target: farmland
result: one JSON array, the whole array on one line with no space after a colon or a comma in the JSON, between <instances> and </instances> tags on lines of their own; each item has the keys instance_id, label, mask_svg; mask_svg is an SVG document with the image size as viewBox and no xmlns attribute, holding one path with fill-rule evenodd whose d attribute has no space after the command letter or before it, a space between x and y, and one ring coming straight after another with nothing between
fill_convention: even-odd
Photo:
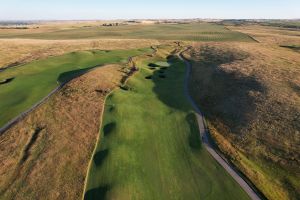
<instances>
[{"instance_id":1,"label":"farmland","mask_svg":"<svg viewBox=\"0 0 300 200\"><path fill-rule=\"evenodd\" d=\"M74 39L146 39L171 40L203 41L244 41L248 42L253 40L247 35L236 31L232 31L221 25L206 23L196 23L194 24L166 24L144 25L132 25L108 27L98 26L85 27L55 28L48 28L36 30L29 29L21 30L0 30L0 38L4 38L41 39L61 40Z\"/></svg>"},{"instance_id":2,"label":"farmland","mask_svg":"<svg viewBox=\"0 0 300 200\"><path fill-rule=\"evenodd\" d=\"M127 83L124 87L116 90L108 96L105 105L104 117L101 130L96 149L92 158L87 180L85 199L192 199L205 198L214 199L222 195L222 199L249 199L245 193L224 170L221 166L216 163L202 147L195 116L192 109L183 92L185 68L184 63L177 58L170 60L168 65L166 58L173 49L169 47L160 47L156 56L150 59L138 57L137 65L140 69ZM154 63L157 68L149 67L149 63Z\"/></svg>"}]
</instances>

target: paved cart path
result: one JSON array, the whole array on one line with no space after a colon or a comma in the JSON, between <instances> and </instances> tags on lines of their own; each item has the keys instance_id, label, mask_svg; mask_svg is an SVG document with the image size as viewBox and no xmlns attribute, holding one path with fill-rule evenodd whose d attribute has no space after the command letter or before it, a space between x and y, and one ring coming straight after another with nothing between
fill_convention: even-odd
<instances>
[{"instance_id":1,"label":"paved cart path","mask_svg":"<svg viewBox=\"0 0 300 200\"><path fill-rule=\"evenodd\" d=\"M230 164L217 153L210 142L208 138L208 133L205 124L203 115L198 107L192 98L189 93L188 87L189 77L190 79L191 69L192 67L190 62L183 58L184 57L180 54L179 53L179 58L184 61L187 69L186 71L184 91L186 96L196 112L196 115L198 123L200 135L201 136L203 145L213 158L228 172L233 178L245 191L250 197L251 199L255 200L259 200L261 199L257 194L241 176L232 168Z\"/></svg>"}]
</instances>

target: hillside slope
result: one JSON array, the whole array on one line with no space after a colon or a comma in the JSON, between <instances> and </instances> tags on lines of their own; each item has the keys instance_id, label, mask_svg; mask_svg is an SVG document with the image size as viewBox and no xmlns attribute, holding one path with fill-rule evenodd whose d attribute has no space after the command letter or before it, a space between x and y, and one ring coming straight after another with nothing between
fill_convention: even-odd
<instances>
[{"instance_id":1,"label":"hillside slope","mask_svg":"<svg viewBox=\"0 0 300 200\"><path fill-rule=\"evenodd\" d=\"M0 136L0 161L1 165L0 170L0 199L46 199L50 200L55 199L81 199L85 177L89 159L92 153L93 149L98 133L104 98L110 90L120 83L123 74L119 65L109 65L91 71L84 75L73 80L60 91L50 98L47 102L40 106L13 127Z\"/></svg>"},{"instance_id":2,"label":"hillside slope","mask_svg":"<svg viewBox=\"0 0 300 200\"><path fill-rule=\"evenodd\" d=\"M204 112L209 122L211 133L219 147L258 188L270 199L297 199L300 194L300 172L299 168L300 160L300 85L300 58L299 53L275 45L229 43L198 43L185 55L193 62L192 77L190 84L190 90L194 98Z\"/></svg>"}]
</instances>

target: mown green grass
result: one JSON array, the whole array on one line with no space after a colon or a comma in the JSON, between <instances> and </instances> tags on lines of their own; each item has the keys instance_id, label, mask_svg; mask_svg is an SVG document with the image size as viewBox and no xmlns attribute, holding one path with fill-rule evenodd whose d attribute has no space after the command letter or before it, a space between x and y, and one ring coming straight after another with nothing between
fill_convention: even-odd
<instances>
[{"instance_id":1,"label":"mown green grass","mask_svg":"<svg viewBox=\"0 0 300 200\"><path fill-rule=\"evenodd\" d=\"M129 39L148 39L171 40L203 41L254 41L248 35L238 32L230 30L221 25L214 24L208 23L194 23L192 24L173 24L165 25L167 24L145 25L133 25L109 27L103 27L99 25L98 27L84 27L71 29L53 30L49 32L34 33L27 30L23 30L18 32L12 33L6 33L0 31L0 38L23 38L46 39L78 39L87 38L91 39L100 38Z\"/></svg>"},{"instance_id":2,"label":"mown green grass","mask_svg":"<svg viewBox=\"0 0 300 200\"><path fill-rule=\"evenodd\" d=\"M28 109L48 94L55 88L58 86L58 82L65 82L78 75L83 73L89 69L106 64L111 63L127 62L129 56L133 56L138 55L151 50L147 49L142 49L140 50L133 50L99 51L85 51L75 52L55 57L51 57L47 59L32 62L23 66L8 69L0 73L0 81L10 78L14 78L13 80L5 84L0 84L0 127L24 111Z\"/></svg>"},{"instance_id":3,"label":"mown green grass","mask_svg":"<svg viewBox=\"0 0 300 200\"><path fill-rule=\"evenodd\" d=\"M225 171L207 152L201 145L199 133L194 113L183 92L185 67L183 63L177 59L162 73L162 69L153 70L148 67L149 62L165 61L165 56L138 63L140 69L127 83L128 90L118 89L108 96L105 107L104 117L99 139L91 163L88 173L84 199L215 199L249 199L247 195ZM158 76L163 74L167 77L163 79ZM152 75L152 80L144 78Z\"/></svg>"}]
</instances>

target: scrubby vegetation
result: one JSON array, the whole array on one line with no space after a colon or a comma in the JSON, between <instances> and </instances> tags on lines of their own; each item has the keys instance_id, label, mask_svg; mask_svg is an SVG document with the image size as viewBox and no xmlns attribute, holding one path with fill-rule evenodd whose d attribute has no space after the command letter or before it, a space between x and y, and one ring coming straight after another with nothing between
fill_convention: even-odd
<instances>
[{"instance_id":1,"label":"scrubby vegetation","mask_svg":"<svg viewBox=\"0 0 300 200\"><path fill-rule=\"evenodd\" d=\"M69 199L82 199L83 187L88 164L98 133L103 105L105 96L115 87L119 84L122 78L125 74L122 71L123 66L115 65L110 65L93 70L82 76L73 80L60 91L49 99L46 103L36 109L9 130L0 135L0 199L6 200L13 199L20 199L24 200L41 199L49 200L58 199L62 200ZM107 128L107 133L115 127L112 125Z\"/></svg>"},{"instance_id":2,"label":"scrubby vegetation","mask_svg":"<svg viewBox=\"0 0 300 200\"><path fill-rule=\"evenodd\" d=\"M211 133L219 147L260 190L270 199L297 199L300 193L299 171L300 157L299 151L300 139L300 118L299 89L294 89L299 86L300 71L296 64L300 64L299 56L279 47L266 47L259 44L200 44L193 47L187 56L192 60L193 64L192 80L190 86L191 93L204 112L209 122Z\"/></svg>"}]
</instances>

